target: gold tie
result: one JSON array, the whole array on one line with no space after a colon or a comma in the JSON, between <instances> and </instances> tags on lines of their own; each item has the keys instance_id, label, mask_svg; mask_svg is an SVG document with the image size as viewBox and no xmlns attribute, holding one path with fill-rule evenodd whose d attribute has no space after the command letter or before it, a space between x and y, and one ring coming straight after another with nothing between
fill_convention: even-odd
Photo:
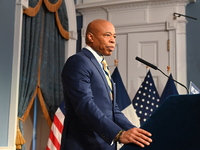
<instances>
[{"instance_id":1,"label":"gold tie","mask_svg":"<svg viewBox=\"0 0 200 150\"><path fill-rule=\"evenodd\" d=\"M101 62L103 66L103 69L106 75L107 82L110 88L110 94L112 101L113 99L112 89L111 78L110 71L109 71L107 63L105 59L103 58L102 62Z\"/></svg>"}]
</instances>

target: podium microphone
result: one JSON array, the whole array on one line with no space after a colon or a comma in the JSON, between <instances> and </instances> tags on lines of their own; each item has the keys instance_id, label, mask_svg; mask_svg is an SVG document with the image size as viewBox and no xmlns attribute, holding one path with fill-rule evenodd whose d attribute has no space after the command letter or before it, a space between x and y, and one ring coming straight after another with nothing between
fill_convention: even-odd
<instances>
[{"instance_id":1,"label":"podium microphone","mask_svg":"<svg viewBox=\"0 0 200 150\"><path fill-rule=\"evenodd\" d=\"M182 86L186 89L187 93L188 95L189 93L189 91L186 86L179 82L175 80L169 76L168 76L161 70L156 66L142 59L143 58L136 57L135 59L140 62L156 70L158 70L164 75L170 79L174 81Z\"/></svg>"}]
</instances>

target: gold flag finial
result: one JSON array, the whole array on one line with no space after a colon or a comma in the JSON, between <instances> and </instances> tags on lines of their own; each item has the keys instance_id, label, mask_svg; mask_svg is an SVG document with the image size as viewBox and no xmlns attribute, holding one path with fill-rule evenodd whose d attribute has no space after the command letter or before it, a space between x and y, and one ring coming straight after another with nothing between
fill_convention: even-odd
<instances>
[{"instance_id":1,"label":"gold flag finial","mask_svg":"<svg viewBox=\"0 0 200 150\"><path fill-rule=\"evenodd\" d=\"M118 59L115 59L114 61L114 65L117 66L118 66Z\"/></svg>"},{"instance_id":2,"label":"gold flag finial","mask_svg":"<svg viewBox=\"0 0 200 150\"><path fill-rule=\"evenodd\" d=\"M170 66L167 66L167 71L169 75L170 72Z\"/></svg>"}]
</instances>

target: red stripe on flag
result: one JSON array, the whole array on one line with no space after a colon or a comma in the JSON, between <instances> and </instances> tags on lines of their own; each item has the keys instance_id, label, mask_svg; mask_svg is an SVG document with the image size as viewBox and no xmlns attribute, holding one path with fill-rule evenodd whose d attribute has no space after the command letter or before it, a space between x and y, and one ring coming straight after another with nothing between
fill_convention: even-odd
<instances>
[{"instance_id":1,"label":"red stripe on flag","mask_svg":"<svg viewBox=\"0 0 200 150\"><path fill-rule=\"evenodd\" d=\"M61 134L62 134L63 129L63 125L60 121L56 115L54 117L54 123L55 125L58 129Z\"/></svg>"},{"instance_id":2,"label":"red stripe on flag","mask_svg":"<svg viewBox=\"0 0 200 150\"><path fill-rule=\"evenodd\" d=\"M55 113L53 122L51 128L49 135L49 138L47 144L46 150L60 150L61 144L61 140L63 128L63 121L64 123L65 114L63 114L62 108L64 108L64 103L61 103L60 107L59 107Z\"/></svg>"},{"instance_id":3,"label":"red stripe on flag","mask_svg":"<svg viewBox=\"0 0 200 150\"><path fill-rule=\"evenodd\" d=\"M51 140L53 144L57 149L58 150L60 150L60 143L59 143L57 138L54 136L53 131L50 131L50 136L49 137Z\"/></svg>"},{"instance_id":4,"label":"red stripe on flag","mask_svg":"<svg viewBox=\"0 0 200 150\"><path fill-rule=\"evenodd\" d=\"M47 145L46 150L50 150L50 149Z\"/></svg>"}]
</instances>

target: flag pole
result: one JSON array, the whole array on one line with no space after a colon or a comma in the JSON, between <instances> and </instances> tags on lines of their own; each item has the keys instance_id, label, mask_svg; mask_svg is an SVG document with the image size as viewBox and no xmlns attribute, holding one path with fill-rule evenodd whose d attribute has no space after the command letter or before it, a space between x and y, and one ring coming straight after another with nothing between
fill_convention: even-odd
<instances>
[{"instance_id":1,"label":"flag pole","mask_svg":"<svg viewBox=\"0 0 200 150\"><path fill-rule=\"evenodd\" d=\"M167 66L168 77L170 74L170 66Z\"/></svg>"},{"instance_id":2,"label":"flag pole","mask_svg":"<svg viewBox=\"0 0 200 150\"><path fill-rule=\"evenodd\" d=\"M146 74L150 69L150 67L146 65Z\"/></svg>"},{"instance_id":3,"label":"flag pole","mask_svg":"<svg viewBox=\"0 0 200 150\"><path fill-rule=\"evenodd\" d=\"M38 107L37 109L38 98L36 97L34 101L34 107L33 122L33 128L32 143L32 150L36 150L37 138L37 111Z\"/></svg>"},{"instance_id":4,"label":"flag pole","mask_svg":"<svg viewBox=\"0 0 200 150\"><path fill-rule=\"evenodd\" d=\"M118 59L114 59L114 64L117 68L118 64Z\"/></svg>"}]
</instances>

